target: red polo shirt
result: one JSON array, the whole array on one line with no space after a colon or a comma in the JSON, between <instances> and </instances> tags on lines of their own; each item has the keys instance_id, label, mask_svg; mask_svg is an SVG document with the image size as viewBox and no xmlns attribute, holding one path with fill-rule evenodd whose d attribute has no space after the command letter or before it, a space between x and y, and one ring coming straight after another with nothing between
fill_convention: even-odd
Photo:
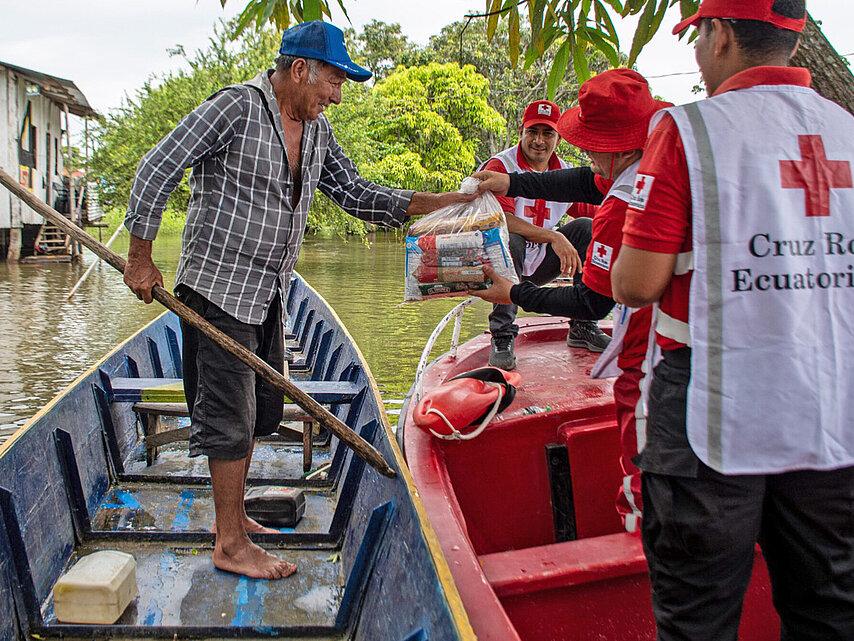
<instances>
[{"instance_id":1,"label":"red polo shirt","mask_svg":"<svg viewBox=\"0 0 854 641\"><path fill-rule=\"evenodd\" d=\"M509 173L504 164L499 158L493 157L483 166L483 170L488 170L506 174ZM497 198L503 209L506 213L514 214L515 210L515 198L505 196ZM522 152L520 146L517 146L516 160L520 168L525 172L535 171L530 166ZM560 159L553 152L549 159L548 167L547 171L561 169Z\"/></svg>"},{"instance_id":2,"label":"red polo shirt","mask_svg":"<svg viewBox=\"0 0 854 641\"><path fill-rule=\"evenodd\" d=\"M585 217L593 217L596 210L596 206L588 203L573 203L567 212L572 218ZM493 157L481 168L484 170L489 170L507 174L508 172L504 164L500 159ZM497 197L504 212L515 215L515 200L513 197ZM516 160L520 168L526 172L534 171L529 165L519 146L517 146ZM554 152L549 159L548 171L561 169L560 160Z\"/></svg>"},{"instance_id":3,"label":"red polo shirt","mask_svg":"<svg viewBox=\"0 0 854 641\"><path fill-rule=\"evenodd\" d=\"M650 135L638 173L655 178L643 211L628 207L623 234L623 243L628 246L657 253L676 254L692 251L692 208L689 177L684 147L677 127L672 117L667 113ZM808 69L764 66L751 68L734 75L721 84L714 95L760 85L786 85L809 86L811 79ZM674 275L662 295L660 303L661 310L673 318L687 323L689 319L689 294L692 271L682 275ZM659 335L657 340L662 349L676 349L685 345Z\"/></svg>"},{"instance_id":4,"label":"red polo shirt","mask_svg":"<svg viewBox=\"0 0 854 641\"><path fill-rule=\"evenodd\" d=\"M602 295L613 299L610 274L610 267L616 262L622 243L622 234L628 203L613 196L598 207L592 222L592 237L584 264L583 275L583 281L589 288ZM593 255L595 251L607 251L606 247L611 249L611 257L607 267L602 266L601 261L593 261ZM597 186L605 195L613 182L596 175L595 180Z\"/></svg>"}]
</instances>

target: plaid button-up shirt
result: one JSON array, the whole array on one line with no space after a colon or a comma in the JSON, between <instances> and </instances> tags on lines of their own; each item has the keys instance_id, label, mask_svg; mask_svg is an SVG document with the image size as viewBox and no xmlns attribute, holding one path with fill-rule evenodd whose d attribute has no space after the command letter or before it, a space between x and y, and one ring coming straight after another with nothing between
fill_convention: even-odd
<instances>
[{"instance_id":1,"label":"plaid button-up shirt","mask_svg":"<svg viewBox=\"0 0 854 641\"><path fill-rule=\"evenodd\" d=\"M260 325L277 290L285 294L302 243L307 216L315 189L319 189L348 213L366 221L398 227L402 224L413 192L382 187L362 178L336 141L326 116L304 123L301 154L301 195L295 207L291 205L294 186L288 163L280 114L269 76L265 70L248 83L262 91L241 84L223 89L191 112L141 160L134 179L125 224L132 234L149 241L156 237L165 203L189 166L193 168L190 179L191 196L175 283L187 285L242 322Z\"/></svg>"}]
</instances>

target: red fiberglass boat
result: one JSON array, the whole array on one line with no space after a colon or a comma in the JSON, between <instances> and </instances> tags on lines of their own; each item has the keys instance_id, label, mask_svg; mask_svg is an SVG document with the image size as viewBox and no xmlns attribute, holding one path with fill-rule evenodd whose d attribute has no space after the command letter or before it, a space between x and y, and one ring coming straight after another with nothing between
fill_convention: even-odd
<instances>
[{"instance_id":1,"label":"red fiberglass boat","mask_svg":"<svg viewBox=\"0 0 854 641\"><path fill-rule=\"evenodd\" d=\"M398 437L430 520L445 555L477 638L481 641L652 640L655 636L647 568L639 535L624 532L614 505L621 477L618 461L619 441L610 380L592 380L589 375L598 355L566 345L568 320L553 317L519 318L520 331L515 347L521 383L512 404L497 416L479 436L470 440L441 440L413 424L413 411L419 397L461 373L486 366L491 345L487 333L458 346L426 366L429 343L399 423ZM779 639L779 621L773 609L766 568L758 548L754 573L745 604L739 639L754 641ZM446 317L461 316L466 301Z\"/></svg>"}]
</instances>

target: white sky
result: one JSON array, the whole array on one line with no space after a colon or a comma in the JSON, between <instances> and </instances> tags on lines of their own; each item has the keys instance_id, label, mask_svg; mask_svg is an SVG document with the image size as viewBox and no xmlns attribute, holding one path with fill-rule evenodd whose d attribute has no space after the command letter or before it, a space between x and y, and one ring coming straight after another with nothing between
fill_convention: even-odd
<instances>
[{"instance_id":1,"label":"white sky","mask_svg":"<svg viewBox=\"0 0 854 641\"><path fill-rule=\"evenodd\" d=\"M0 60L74 81L95 109L103 113L119 106L125 94L132 94L151 75L179 68L181 61L165 52L179 43L189 52L205 47L218 19L234 17L249 0L229 0L224 11L217 0L27 0L0 0ZM345 0L352 23L357 29L374 18L390 23L398 22L409 39L423 45L443 27L473 11L483 12L484 0ZM674 8L639 60L638 70L649 78L654 93L676 103L695 100L689 89L699 81L691 47L669 33L679 14ZM854 54L854 30L850 27L854 14L854 4L849 0L807 0L808 8L814 18L823 21L822 30L840 54ZM623 51L629 50L633 25L628 21L617 21ZM330 0L333 10L333 22L343 28L350 26L337 8L337 0ZM661 79L654 76L681 72L693 72Z\"/></svg>"}]
</instances>

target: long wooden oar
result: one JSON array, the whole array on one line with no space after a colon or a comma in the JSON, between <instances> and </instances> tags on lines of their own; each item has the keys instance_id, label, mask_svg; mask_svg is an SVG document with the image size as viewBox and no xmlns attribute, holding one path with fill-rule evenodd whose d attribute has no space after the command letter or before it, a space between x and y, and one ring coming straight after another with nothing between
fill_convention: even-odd
<instances>
[{"instance_id":1,"label":"long wooden oar","mask_svg":"<svg viewBox=\"0 0 854 641\"><path fill-rule=\"evenodd\" d=\"M291 399L322 425L328 429L360 457L385 476L393 478L396 474L377 450L285 377L246 348L217 329L188 307L176 299L162 287L155 285L152 291L153 298L191 325L195 327L225 350L246 364L264 380ZM120 272L124 273L126 260L108 248L22 187L6 172L0 167L0 182L31 208L85 246Z\"/></svg>"}]
</instances>

